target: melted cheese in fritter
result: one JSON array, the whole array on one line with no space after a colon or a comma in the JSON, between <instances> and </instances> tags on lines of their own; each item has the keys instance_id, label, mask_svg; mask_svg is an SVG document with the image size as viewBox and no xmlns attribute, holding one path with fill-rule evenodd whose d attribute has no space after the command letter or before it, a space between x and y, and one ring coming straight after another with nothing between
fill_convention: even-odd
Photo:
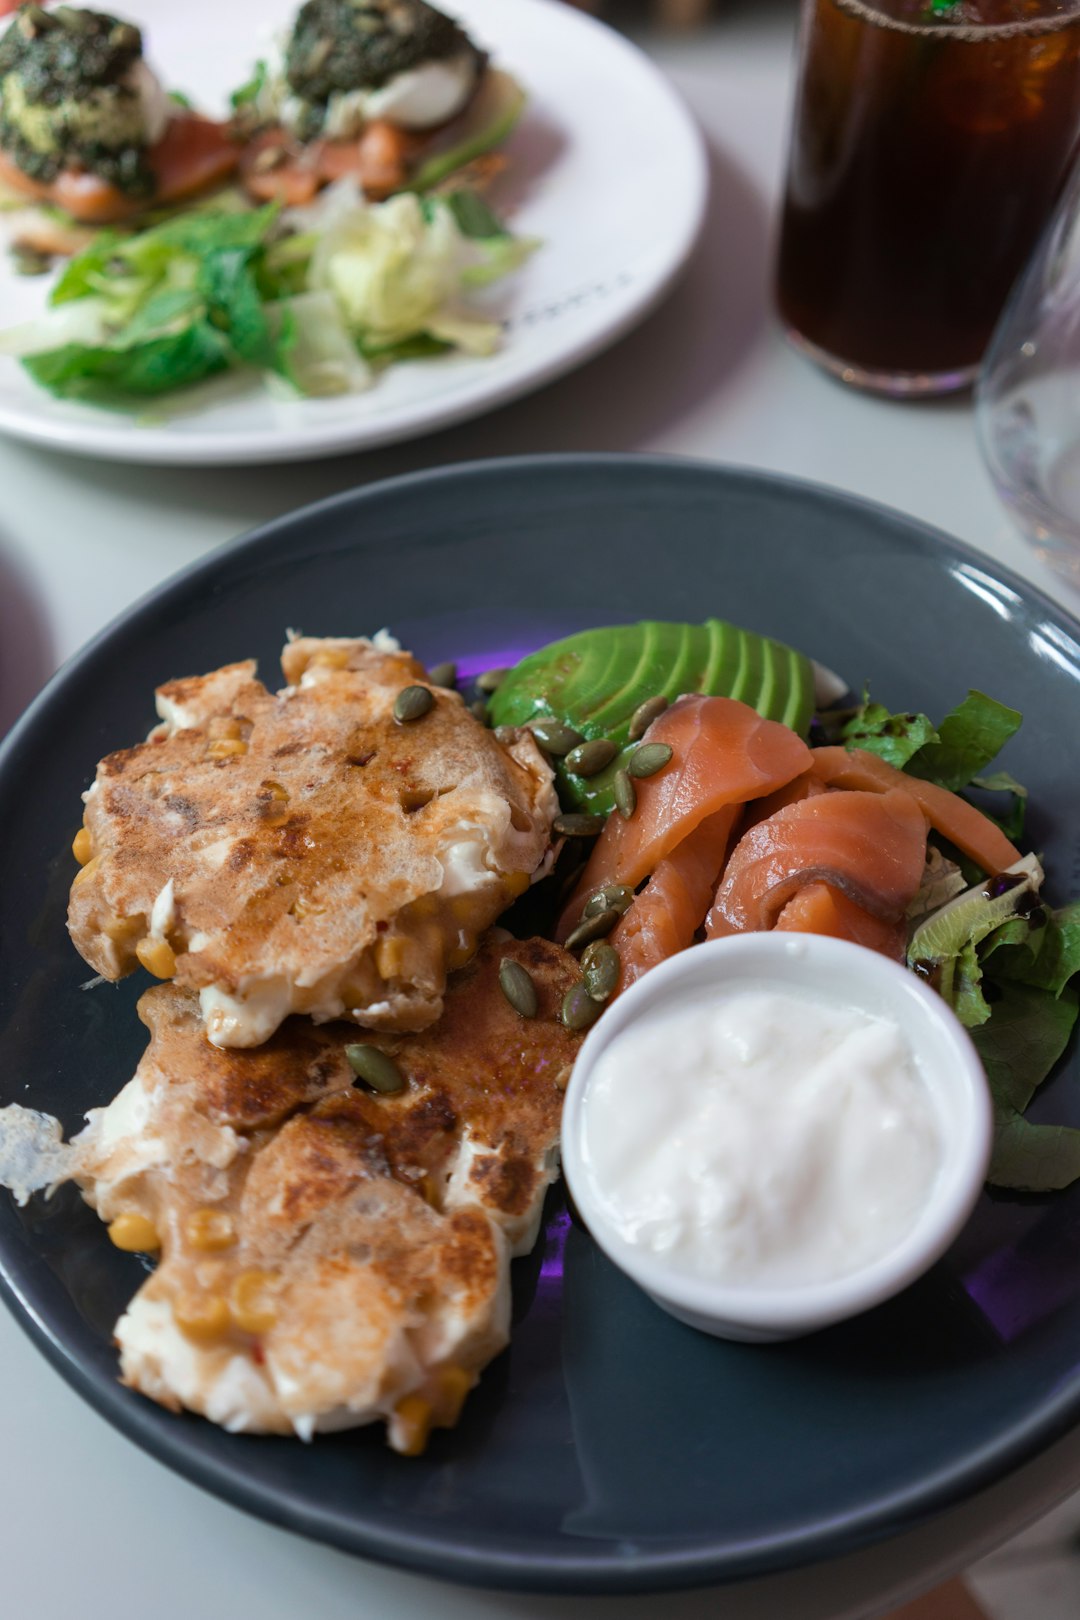
<instances>
[{"instance_id":1,"label":"melted cheese in fritter","mask_svg":"<svg viewBox=\"0 0 1080 1620\"><path fill-rule=\"evenodd\" d=\"M195 996L168 985L148 992L139 1004L152 1040L135 1076L108 1108L91 1113L86 1131L63 1151L53 1124L19 1109L0 1113L0 1171L16 1166L20 1189L74 1175L121 1247L160 1242L160 1262L116 1326L123 1379L163 1405L192 1409L233 1430L312 1433L382 1419L399 1451L419 1450L431 1425L452 1423L482 1368L508 1340L508 1261L535 1242L545 1190L556 1176L562 1089L580 1040L557 1020L560 1000L579 972L573 959L549 941L490 940L451 982L441 1022L420 1034L374 1037L408 1080L401 1094L380 1097L356 1086L343 1050L356 1031L292 1019L257 1051L222 1051L204 1040ZM510 955L531 973L540 998L537 1018L521 1020L498 988L498 967Z\"/></svg>"},{"instance_id":2,"label":"melted cheese in fritter","mask_svg":"<svg viewBox=\"0 0 1080 1620\"><path fill-rule=\"evenodd\" d=\"M501 741L476 721L456 693L434 689L431 712L406 725L394 718L394 702L403 687L426 681L412 657L376 642L295 640L282 653L288 687L273 696L257 681L251 662L168 684L157 692L162 722L145 743L103 759L86 801L83 866L72 887L68 926L79 950L100 974L115 980L140 962L153 973L199 992L208 1035L221 1046L254 1046L265 1040L291 1012L320 1021L343 1017L372 1028L416 1031L439 1017L446 974L469 960L482 933L525 887L545 858L557 805L549 767L527 731Z\"/></svg>"}]
</instances>

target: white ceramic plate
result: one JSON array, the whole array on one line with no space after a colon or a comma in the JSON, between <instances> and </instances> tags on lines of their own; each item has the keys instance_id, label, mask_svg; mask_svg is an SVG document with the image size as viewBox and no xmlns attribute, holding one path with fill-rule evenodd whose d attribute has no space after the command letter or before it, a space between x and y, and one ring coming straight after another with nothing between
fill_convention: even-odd
<instances>
[{"instance_id":1,"label":"white ceramic plate","mask_svg":"<svg viewBox=\"0 0 1080 1620\"><path fill-rule=\"evenodd\" d=\"M328 400L281 400L270 396L254 376L237 374L190 392L179 408L170 404L141 419L55 399L32 382L15 361L0 359L0 431L47 446L124 461L217 464L306 459L403 440L481 413L546 383L589 358L640 321L665 292L696 242L707 196L707 172L701 135L681 101L644 55L611 30L557 0L445 0L484 47L527 86L531 101L507 148L512 164L493 195L520 233L541 238L543 245L521 272L484 294L485 304L507 322L501 352L486 360L453 355L391 367L367 393ZM134 0L129 4L117 7L144 25L148 56L170 87L185 90L206 112L223 113L228 91L245 80L266 36L287 23L296 7L285 0ZM5 256L0 269L0 317L5 325L34 315L47 294L47 282L15 276Z\"/></svg>"}]
</instances>

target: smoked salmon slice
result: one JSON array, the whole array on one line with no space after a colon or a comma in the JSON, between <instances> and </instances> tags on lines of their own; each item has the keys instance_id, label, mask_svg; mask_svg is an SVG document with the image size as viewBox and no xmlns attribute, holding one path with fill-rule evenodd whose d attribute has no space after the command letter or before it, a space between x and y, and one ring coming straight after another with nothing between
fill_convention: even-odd
<instances>
[{"instance_id":1,"label":"smoked salmon slice","mask_svg":"<svg viewBox=\"0 0 1080 1620\"><path fill-rule=\"evenodd\" d=\"M689 947L702 923L718 882L740 807L730 805L708 817L658 864L645 889L637 895L609 939L623 960L619 989L624 989L663 960Z\"/></svg>"},{"instance_id":2,"label":"smoked salmon slice","mask_svg":"<svg viewBox=\"0 0 1080 1620\"><path fill-rule=\"evenodd\" d=\"M805 932L848 940L879 952L894 959L903 960L908 929L903 921L890 922L870 914L828 883L818 882L803 887L783 908L776 921L776 931Z\"/></svg>"},{"instance_id":3,"label":"smoked salmon slice","mask_svg":"<svg viewBox=\"0 0 1080 1620\"><path fill-rule=\"evenodd\" d=\"M746 828L769 818L788 805L829 791L824 782L811 769L796 777L784 786L754 803L748 815Z\"/></svg>"},{"instance_id":4,"label":"smoked salmon slice","mask_svg":"<svg viewBox=\"0 0 1080 1620\"><path fill-rule=\"evenodd\" d=\"M834 791L795 802L749 830L740 840L729 861L705 925L708 938L773 928L786 905L808 884L826 883L875 917L897 923L919 887L924 872L927 824L922 808L911 795L897 791L886 792Z\"/></svg>"},{"instance_id":5,"label":"smoked salmon slice","mask_svg":"<svg viewBox=\"0 0 1080 1620\"><path fill-rule=\"evenodd\" d=\"M909 794L923 809L931 825L990 876L1005 870L1021 859L1021 854L992 821L975 807L951 791L898 770L876 755L863 750L830 746L813 749L813 770L826 786L882 793L900 789Z\"/></svg>"},{"instance_id":6,"label":"smoked salmon slice","mask_svg":"<svg viewBox=\"0 0 1080 1620\"><path fill-rule=\"evenodd\" d=\"M421 144L416 136L385 121L376 120L367 125L357 140L319 140L298 148L280 128L263 131L246 147L241 163L243 183L249 195L260 202L279 201L290 207L308 205L325 185L344 178L355 177L366 197L379 201L406 187L411 164Z\"/></svg>"},{"instance_id":7,"label":"smoked salmon slice","mask_svg":"<svg viewBox=\"0 0 1080 1620\"><path fill-rule=\"evenodd\" d=\"M154 208L186 200L227 180L238 164L238 151L223 125L194 114L181 114L172 118L162 138L147 156L157 184L151 196L134 198L100 176L86 171L65 170L49 183L32 180L0 152L0 180L20 194L59 207L79 223L97 226L124 222Z\"/></svg>"},{"instance_id":8,"label":"smoked salmon slice","mask_svg":"<svg viewBox=\"0 0 1080 1620\"><path fill-rule=\"evenodd\" d=\"M761 717L749 706L729 697L683 696L653 722L645 736L648 743L666 743L672 748L672 760L656 774L636 782L637 806L629 821L616 813L609 816L578 887L560 919L558 938L564 940L577 921L586 898L600 886L615 882L634 888L702 822L719 810L767 795L811 768L813 753L790 727Z\"/></svg>"}]
</instances>

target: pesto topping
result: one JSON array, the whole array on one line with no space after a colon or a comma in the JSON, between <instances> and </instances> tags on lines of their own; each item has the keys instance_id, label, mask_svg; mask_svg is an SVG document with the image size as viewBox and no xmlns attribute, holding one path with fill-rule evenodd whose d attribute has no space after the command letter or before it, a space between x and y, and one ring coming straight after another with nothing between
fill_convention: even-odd
<instances>
[{"instance_id":1,"label":"pesto topping","mask_svg":"<svg viewBox=\"0 0 1080 1620\"><path fill-rule=\"evenodd\" d=\"M0 40L0 147L29 178L47 184L66 168L78 167L101 176L131 195L145 195L153 189L153 178L145 157L146 137L144 107L133 74L142 58L142 37L138 27L106 14L62 6L49 13L34 4L22 7Z\"/></svg>"},{"instance_id":2,"label":"pesto topping","mask_svg":"<svg viewBox=\"0 0 1080 1620\"><path fill-rule=\"evenodd\" d=\"M56 105L64 101L85 99L101 88L120 84L143 55L141 30L106 14L63 6L50 13L33 4L21 7L0 42L0 80L16 74L28 104Z\"/></svg>"},{"instance_id":3,"label":"pesto topping","mask_svg":"<svg viewBox=\"0 0 1080 1620\"><path fill-rule=\"evenodd\" d=\"M334 92L346 93L361 88L379 88L395 76L427 61L442 60L472 48L466 32L452 19L422 0L307 0L300 10L286 51L286 79L292 92L309 103L326 103Z\"/></svg>"}]
</instances>

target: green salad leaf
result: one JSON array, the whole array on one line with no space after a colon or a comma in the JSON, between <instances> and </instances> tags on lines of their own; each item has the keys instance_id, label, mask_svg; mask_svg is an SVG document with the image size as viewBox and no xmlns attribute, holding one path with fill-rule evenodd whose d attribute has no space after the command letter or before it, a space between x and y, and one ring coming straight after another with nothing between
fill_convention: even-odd
<instances>
[{"instance_id":1,"label":"green salad leaf","mask_svg":"<svg viewBox=\"0 0 1080 1620\"><path fill-rule=\"evenodd\" d=\"M1039 988L1058 998L1075 974L1080 970L1080 901L1075 901L1057 911L1042 910L1042 914L1026 920L1026 928L1019 918L1013 926L999 929L988 942L987 957L994 953L993 971L996 977Z\"/></svg>"},{"instance_id":2,"label":"green salad leaf","mask_svg":"<svg viewBox=\"0 0 1080 1620\"><path fill-rule=\"evenodd\" d=\"M954 792L967 787L996 757L1004 745L1020 727L1023 718L1019 712L973 689L962 702L938 724L936 740L928 740L913 757L908 768L912 774L931 780Z\"/></svg>"},{"instance_id":3,"label":"green salad leaf","mask_svg":"<svg viewBox=\"0 0 1080 1620\"><path fill-rule=\"evenodd\" d=\"M448 193L445 200L462 234L470 239L483 240L502 237L508 234L486 201L477 190L465 187Z\"/></svg>"},{"instance_id":4,"label":"green salad leaf","mask_svg":"<svg viewBox=\"0 0 1080 1620\"><path fill-rule=\"evenodd\" d=\"M979 1026L991 1019L991 1007L983 993L983 976L986 954L979 951L984 942L993 940L1002 928L1031 932L1033 916L1046 917L1037 895L1044 875L1035 857L1026 857L1026 870L1011 875L1012 881L1003 890L995 880L977 883L925 918L914 930L908 948L908 964L931 982L968 1029Z\"/></svg>"},{"instance_id":5,"label":"green salad leaf","mask_svg":"<svg viewBox=\"0 0 1080 1620\"><path fill-rule=\"evenodd\" d=\"M1040 1192L1060 1189L1080 1177L1080 1131L1072 1127L1031 1123L1022 1115L1063 1054L1077 1020L1078 998L1072 990L1057 996L1038 987L1004 982L996 993L991 1019L971 1033L989 1081L995 1112L995 1132L989 1179L993 1185L1020 1191Z\"/></svg>"},{"instance_id":6,"label":"green salad leaf","mask_svg":"<svg viewBox=\"0 0 1080 1620\"><path fill-rule=\"evenodd\" d=\"M868 693L864 692L863 702L856 714L843 726L840 736L844 743L876 754L898 769L905 768L914 755L928 743L936 740L938 735L927 715L918 713L891 714L883 705L870 701Z\"/></svg>"},{"instance_id":7,"label":"green salad leaf","mask_svg":"<svg viewBox=\"0 0 1080 1620\"><path fill-rule=\"evenodd\" d=\"M61 397L118 403L121 395L149 396L204 379L229 367L228 347L222 335L204 321L187 325L181 332L140 341L124 348L69 345L25 358L23 363L34 379Z\"/></svg>"},{"instance_id":8,"label":"green salad leaf","mask_svg":"<svg viewBox=\"0 0 1080 1620\"><path fill-rule=\"evenodd\" d=\"M1013 843L1017 843L1023 834L1028 797L1028 790L1006 771L1000 770L989 775L973 777L969 786L983 793L995 795L1006 794L1009 798L1009 804L1003 811L999 805L997 813L986 811Z\"/></svg>"},{"instance_id":9,"label":"green salad leaf","mask_svg":"<svg viewBox=\"0 0 1080 1620\"><path fill-rule=\"evenodd\" d=\"M893 765L956 792L974 783L1020 726L1022 718L1018 712L972 688L963 702L936 725L924 714L915 712L892 714L881 704L871 701L867 691L859 708L844 724L839 734L844 744L874 752ZM983 779L978 785L991 791L1024 792L1005 772L995 779Z\"/></svg>"}]
</instances>

